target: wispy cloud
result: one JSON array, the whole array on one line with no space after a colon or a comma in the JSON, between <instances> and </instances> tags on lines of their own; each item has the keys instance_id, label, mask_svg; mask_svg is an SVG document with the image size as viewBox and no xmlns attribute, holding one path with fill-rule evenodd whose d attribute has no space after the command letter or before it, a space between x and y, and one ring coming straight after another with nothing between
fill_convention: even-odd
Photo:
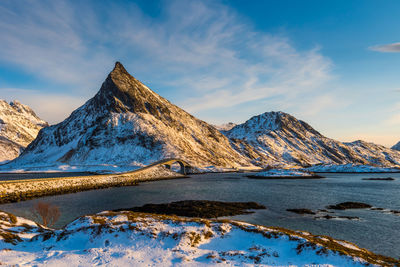
<instances>
[{"instance_id":1,"label":"wispy cloud","mask_svg":"<svg viewBox=\"0 0 400 267\"><path fill-rule=\"evenodd\" d=\"M52 124L59 122L68 116L73 110L77 108L84 103L83 99L69 95L54 93L42 92L38 90L30 90L15 88L0 88L1 95L0 98L9 101L9 102L16 99L20 101L24 104L26 104L33 108L33 109L38 116L44 119Z\"/></svg>"},{"instance_id":2,"label":"wispy cloud","mask_svg":"<svg viewBox=\"0 0 400 267\"><path fill-rule=\"evenodd\" d=\"M370 50L381 52L390 53L400 53L400 42L396 43L394 43L382 45L380 45L369 47Z\"/></svg>"},{"instance_id":3,"label":"wispy cloud","mask_svg":"<svg viewBox=\"0 0 400 267\"><path fill-rule=\"evenodd\" d=\"M400 126L400 102L398 102L394 104L389 110L391 114L388 118L384 120L384 124L388 125L389 126ZM400 137L399 138L400 140Z\"/></svg>"},{"instance_id":4,"label":"wispy cloud","mask_svg":"<svg viewBox=\"0 0 400 267\"><path fill-rule=\"evenodd\" d=\"M115 60L121 60L132 73L142 80L150 81L156 91L174 96L173 100L190 111L199 114L203 111L263 101L272 97L279 98L279 102L296 103L302 95L307 94L311 100L319 94L331 77L331 61L322 55L318 47L302 50L297 49L286 36L257 31L231 9L217 1L165 1L160 15L155 18L147 15L135 4L126 3L122 6L117 2L87 1L78 4L72 1L31 1L29 5L18 1L5 0L0 2L0 8L2 15L0 19L0 61L10 63L40 77L53 80L61 85L68 84L77 89L71 92L69 101L75 101L76 92L86 91L88 96L98 89L100 82ZM40 94L43 99L51 98L45 94Z\"/></svg>"},{"instance_id":5,"label":"wispy cloud","mask_svg":"<svg viewBox=\"0 0 400 267\"><path fill-rule=\"evenodd\" d=\"M307 101L307 100L303 101L298 113L303 116L305 116L309 117L314 116L320 113L321 111L326 110L334 110L336 109L345 107L349 105L350 101L336 96L334 94L328 93L327 94L317 95L315 97L311 98Z\"/></svg>"}]
</instances>

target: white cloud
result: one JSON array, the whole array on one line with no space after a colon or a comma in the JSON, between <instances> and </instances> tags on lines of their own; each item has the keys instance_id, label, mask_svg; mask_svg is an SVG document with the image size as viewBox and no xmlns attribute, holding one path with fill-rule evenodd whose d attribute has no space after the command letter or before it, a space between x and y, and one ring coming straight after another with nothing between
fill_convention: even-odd
<instances>
[{"instance_id":1,"label":"white cloud","mask_svg":"<svg viewBox=\"0 0 400 267\"><path fill-rule=\"evenodd\" d=\"M156 18L148 16L134 4L118 5L114 2L105 3L98 1L81 2L59 1L31 1L29 5L23 2L7 0L0 2L1 17L0 22L0 61L11 63L39 77L52 80L62 85L69 84L78 89L71 92L68 107L74 106L76 92L87 91L86 95L92 94L100 87L99 83L116 59L121 60L133 74L138 73L141 80L147 80L156 85L173 90L176 96L174 100L191 112L201 113L203 111L216 108L221 109L274 97L279 97L281 102L290 102L306 93L312 100L314 91L319 93L330 78L331 62L316 48L305 50L296 49L287 37L257 31L230 9L219 2L211 1L165 1L160 16ZM43 93L40 98L44 101L52 96Z\"/></svg>"},{"instance_id":2,"label":"white cloud","mask_svg":"<svg viewBox=\"0 0 400 267\"><path fill-rule=\"evenodd\" d=\"M382 45L380 45L369 47L369 49L375 51L379 52L394 53L399 53L400 51L400 42L398 43L394 43Z\"/></svg>"}]
</instances>

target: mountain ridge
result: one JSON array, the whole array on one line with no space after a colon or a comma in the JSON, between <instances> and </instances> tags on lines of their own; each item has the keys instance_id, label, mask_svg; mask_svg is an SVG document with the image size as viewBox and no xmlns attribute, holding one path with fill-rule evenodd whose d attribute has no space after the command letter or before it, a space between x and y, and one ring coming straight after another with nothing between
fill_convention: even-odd
<instances>
[{"instance_id":1,"label":"mountain ridge","mask_svg":"<svg viewBox=\"0 0 400 267\"><path fill-rule=\"evenodd\" d=\"M47 122L41 120L29 106L23 104L16 100L9 102L0 99L0 162L10 161L18 156L32 140L34 140L41 128L48 126Z\"/></svg>"},{"instance_id":2,"label":"mountain ridge","mask_svg":"<svg viewBox=\"0 0 400 267\"><path fill-rule=\"evenodd\" d=\"M392 147L390 148L392 149L400 151L400 141Z\"/></svg>"},{"instance_id":3,"label":"mountain ridge","mask_svg":"<svg viewBox=\"0 0 400 267\"><path fill-rule=\"evenodd\" d=\"M300 165L305 167L317 164L346 164L350 163L379 165L390 166L396 166L400 165L400 153L383 146L363 141L357 141L346 143L341 142L324 136L307 123L297 119L291 115L280 111L276 112L267 112L253 117L245 122L234 127L230 130L223 133L231 140L231 144L241 153L246 155L255 161L262 162L262 165L276 166L291 165Z\"/></svg>"},{"instance_id":4,"label":"mountain ridge","mask_svg":"<svg viewBox=\"0 0 400 267\"><path fill-rule=\"evenodd\" d=\"M217 167L229 167L252 166L248 159L240 154L231 147L227 138L212 126L196 118L160 96L129 74L118 61L114 68L106 78L97 94L83 105L71 113L69 117L60 123L46 128L39 132L38 136L19 157L7 166L13 167L31 165L68 164L72 165L83 164L117 164L143 166L164 158L181 158L196 166L206 168L210 166Z\"/></svg>"},{"instance_id":5,"label":"mountain ridge","mask_svg":"<svg viewBox=\"0 0 400 267\"><path fill-rule=\"evenodd\" d=\"M118 165L140 167L165 158L180 158L203 170L212 170L247 167L253 168L270 166L281 167L295 166L305 167L318 164L367 164L381 166L400 166L400 152L376 144L360 141L344 143L324 136L307 123L281 111L275 112L268 112L252 117L244 123L236 125L232 124L224 125L231 129L220 131L210 124L198 119L159 95L128 73L120 62L116 62L114 67L102 84L98 92L83 105L72 112L70 116L60 123L42 129L35 140L29 145L19 157L8 164L4 168L18 168L22 166L42 167L52 165L68 166L83 165Z\"/></svg>"}]
</instances>

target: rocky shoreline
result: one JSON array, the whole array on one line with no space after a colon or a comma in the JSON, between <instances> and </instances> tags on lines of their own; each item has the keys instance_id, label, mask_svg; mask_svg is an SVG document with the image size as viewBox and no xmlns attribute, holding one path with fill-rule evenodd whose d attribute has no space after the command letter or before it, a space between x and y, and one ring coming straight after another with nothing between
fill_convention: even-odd
<instances>
[{"instance_id":1,"label":"rocky shoreline","mask_svg":"<svg viewBox=\"0 0 400 267\"><path fill-rule=\"evenodd\" d=\"M155 167L146 168L136 171L128 173L117 174L99 175L72 177L48 178L24 180L0 181L0 204L22 201L39 197L72 193L83 191L113 187L130 186L138 185L139 182L151 181L165 179L185 178L186 176L172 171L160 166L153 166Z\"/></svg>"}]
</instances>

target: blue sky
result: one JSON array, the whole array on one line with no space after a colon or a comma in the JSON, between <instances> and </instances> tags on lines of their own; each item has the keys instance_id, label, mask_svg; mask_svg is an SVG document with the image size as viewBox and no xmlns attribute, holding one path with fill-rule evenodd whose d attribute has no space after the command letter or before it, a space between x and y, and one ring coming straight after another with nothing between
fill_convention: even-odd
<instances>
[{"instance_id":1,"label":"blue sky","mask_svg":"<svg viewBox=\"0 0 400 267\"><path fill-rule=\"evenodd\" d=\"M41 117L53 123L63 120L75 109L95 94L116 60L121 61L130 73L161 95L203 120L216 124L232 121L238 123L243 122L252 116L268 111L283 110L307 122L326 136L343 141L364 140L390 146L400 140L400 25L398 17L400 13L399 1L246 1L242 0L200 1L45 1L24 1L2 0L0 4L0 98L8 100L17 99L33 107Z\"/></svg>"}]
</instances>

